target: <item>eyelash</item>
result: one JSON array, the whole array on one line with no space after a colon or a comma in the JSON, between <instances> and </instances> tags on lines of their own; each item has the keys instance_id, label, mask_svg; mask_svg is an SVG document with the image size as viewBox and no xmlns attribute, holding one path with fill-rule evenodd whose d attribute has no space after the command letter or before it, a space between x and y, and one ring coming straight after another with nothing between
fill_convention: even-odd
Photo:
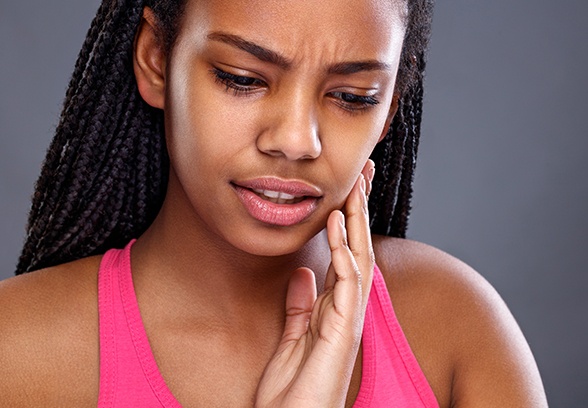
<instances>
[{"instance_id":1,"label":"eyelash","mask_svg":"<svg viewBox=\"0 0 588 408\"><path fill-rule=\"evenodd\" d=\"M336 98L339 105L350 113L358 113L376 105L377 105L381 102L372 96L362 96L354 94L342 92L333 92L330 94Z\"/></svg>"},{"instance_id":2,"label":"eyelash","mask_svg":"<svg viewBox=\"0 0 588 408\"><path fill-rule=\"evenodd\" d=\"M212 68L211 72L214 76L216 82L225 86L227 93L230 89L235 96L247 96L261 85L266 84L262 81L251 77L235 75L216 68ZM380 103L377 99L372 96L362 96L350 93L340 92L333 92L329 94L337 100L337 104L343 109L351 113L358 113Z\"/></svg>"},{"instance_id":3,"label":"eyelash","mask_svg":"<svg viewBox=\"0 0 588 408\"><path fill-rule=\"evenodd\" d=\"M257 88L253 85L263 85L264 82L255 78L235 75L221 70L217 68L213 68L211 71L215 78L215 82L219 83L225 86L227 93L230 89L236 97L240 95L246 96Z\"/></svg>"}]
</instances>

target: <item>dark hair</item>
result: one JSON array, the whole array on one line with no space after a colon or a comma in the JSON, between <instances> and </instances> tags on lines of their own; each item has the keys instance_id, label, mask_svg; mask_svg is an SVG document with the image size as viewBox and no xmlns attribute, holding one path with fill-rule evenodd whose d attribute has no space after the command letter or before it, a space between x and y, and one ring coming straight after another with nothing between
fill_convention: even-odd
<instances>
[{"instance_id":1,"label":"dark hair","mask_svg":"<svg viewBox=\"0 0 588 408\"><path fill-rule=\"evenodd\" d=\"M169 165L164 136L163 113L145 103L139 94L134 76L132 57L134 40L145 6L152 8L164 35L163 44L168 51L172 49L187 0L103 0L93 21L79 55L66 95L60 120L36 185L28 221L26 240L17 267L17 274L55 265L106 251L110 248L124 246L129 240L142 234L156 217L165 197ZM400 93L399 108L385 139L374 150L372 157L376 164L376 172L369 204L372 232L399 237L405 236L410 208L413 174L420 131L426 46L430 31L433 0L407 0L407 28L399 70L396 92Z\"/></svg>"}]
</instances>

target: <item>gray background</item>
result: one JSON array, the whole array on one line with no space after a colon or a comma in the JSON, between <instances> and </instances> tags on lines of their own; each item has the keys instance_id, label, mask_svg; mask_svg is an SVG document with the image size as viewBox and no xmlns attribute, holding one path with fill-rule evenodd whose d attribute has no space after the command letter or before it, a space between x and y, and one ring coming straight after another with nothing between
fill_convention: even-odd
<instances>
[{"instance_id":1,"label":"gray background","mask_svg":"<svg viewBox=\"0 0 588 408\"><path fill-rule=\"evenodd\" d=\"M410 237L440 247L472 265L499 290L519 322L535 354L552 407L588 407L588 296L588 277L586 273L588 234L588 162L588 134L584 123L588 116L588 2L584 0L447 0L437 4L429 64L423 134L417 174ZM98 5L98 0L0 1L0 278L12 276L22 239L32 187L58 117L67 82L86 31Z\"/></svg>"}]
</instances>

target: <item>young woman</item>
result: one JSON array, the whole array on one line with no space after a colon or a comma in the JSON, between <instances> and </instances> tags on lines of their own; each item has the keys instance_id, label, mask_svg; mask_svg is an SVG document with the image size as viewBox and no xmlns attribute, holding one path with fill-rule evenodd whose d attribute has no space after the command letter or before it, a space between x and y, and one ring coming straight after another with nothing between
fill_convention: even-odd
<instances>
[{"instance_id":1,"label":"young woman","mask_svg":"<svg viewBox=\"0 0 588 408\"><path fill-rule=\"evenodd\" d=\"M424 52L429 33L432 8L430 0L184 0L104 0L89 31L67 93L62 118L37 185L18 273L34 271L3 282L0 288L0 405L14 407L179 407L451 407L545 407L546 402L534 359L514 320L494 290L469 267L436 249L402 239L406 229L421 113Z\"/></svg>"}]
</instances>

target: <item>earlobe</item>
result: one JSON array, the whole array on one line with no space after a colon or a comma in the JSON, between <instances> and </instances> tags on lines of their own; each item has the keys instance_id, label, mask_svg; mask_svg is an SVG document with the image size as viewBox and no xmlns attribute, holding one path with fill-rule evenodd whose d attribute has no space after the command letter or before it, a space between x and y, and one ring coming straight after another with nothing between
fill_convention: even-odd
<instances>
[{"instance_id":1,"label":"earlobe","mask_svg":"<svg viewBox=\"0 0 588 408\"><path fill-rule=\"evenodd\" d=\"M392 102L388 114L382 133L378 141L378 143L382 141L384 139L388 132L388 130L396 113L398 109L399 103L399 95L395 93L393 96Z\"/></svg>"},{"instance_id":2,"label":"earlobe","mask_svg":"<svg viewBox=\"0 0 588 408\"><path fill-rule=\"evenodd\" d=\"M165 104L165 54L161 42L157 33L156 18L151 9L145 6L142 20L139 26L134 45L133 66L139 92L144 100L150 105L156 108L163 109Z\"/></svg>"}]
</instances>

